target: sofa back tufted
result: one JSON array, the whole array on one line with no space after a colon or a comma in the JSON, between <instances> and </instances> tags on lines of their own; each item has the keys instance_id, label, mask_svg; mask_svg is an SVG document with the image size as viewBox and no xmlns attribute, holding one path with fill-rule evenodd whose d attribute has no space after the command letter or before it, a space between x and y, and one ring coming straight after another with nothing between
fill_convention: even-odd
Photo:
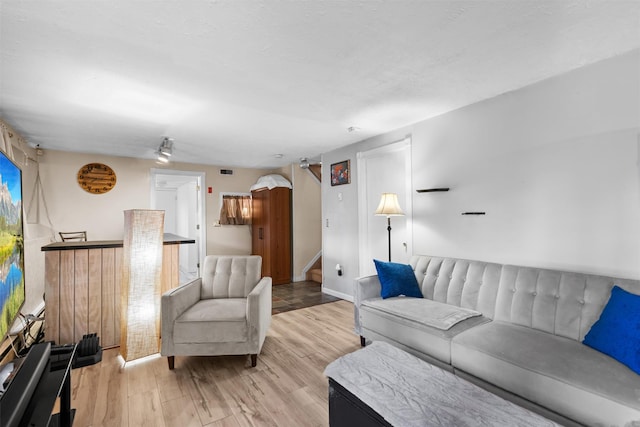
<instances>
[{"instance_id":1,"label":"sofa back tufted","mask_svg":"<svg viewBox=\"0 0 640 427\"><path fill-rule=\"evenodd\" d=\"M479 311L491 319L513 323L580 341L584 338L608 301L612 287L616 285L632 293L640 294L640 280L633 280L577 273L449 258L443 258L420 255L411 258L410 262L425 298Z\"/></svg>"},{"instance_id":2,"label":"sofa back tufted","mask_svg":"<svg viewBox=\"0 0 640 427\"><path fill-rule=\"evenodd\" d=\"M640 294L640 281L560 271L507 265L503 266L496 306L496 319L529 327L576 340L581 341L599 317L610 296L612 286L617 285L633 293Z\"/></svg>"},{"instance_id":3,"label":"sofa back tufted","mask_svg":"<svg viewBox=\"0 0 640 427\"><path fill-rule=\"evenodd\" d=\"M261 272L262 258L256 255L252 256L216 256L210 255L205 257L202 276L201 299L216 298L246 298L261 279Z\"/></svg>"},{"instance_id":4,"label":"sofa back tufted","mask_svg":"<svg viewBox=\"0 0 640 427\"><path fill-rule=\"evenodd\" d=\"M478 261L472 261L459 259L424 256L413 256L410 261L424 297L437 301L479 311L489 318L494 318L495 305L502 265Z\"/></svg>"}]
</instances>

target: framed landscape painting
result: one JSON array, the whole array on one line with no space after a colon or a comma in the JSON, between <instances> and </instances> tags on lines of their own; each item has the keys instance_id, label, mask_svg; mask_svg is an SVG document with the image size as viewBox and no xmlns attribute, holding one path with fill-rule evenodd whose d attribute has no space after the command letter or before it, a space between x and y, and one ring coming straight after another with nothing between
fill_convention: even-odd
<instances>
[{"instance_id":1,"label":"framed landscape painting","mask_svg":"<svg viewBox=\"0 0 640 427\"><path fill-rule=\"evenodd\" d=\"M331 164L330 168L331 176L331 186L341 185L350 183L350 160L347 160L332 164Z\"/></svg>"}]
</instances>

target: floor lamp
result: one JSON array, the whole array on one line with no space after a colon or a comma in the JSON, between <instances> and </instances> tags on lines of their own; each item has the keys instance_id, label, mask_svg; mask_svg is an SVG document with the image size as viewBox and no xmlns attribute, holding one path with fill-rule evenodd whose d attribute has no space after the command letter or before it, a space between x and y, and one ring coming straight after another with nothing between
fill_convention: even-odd
<instances>
[{"instance_id":1,"label":"floor lamp","mask_svg":"<svg viewBox=\"0 0 640 427\"><path fill-rule=\"evenodd\" d=\"M388 254L389 262L391 262L391 229L390 216L403 216L405 215L399 205L398 201L397 194L393 193L383 193L379 204L375 212L375 216L386 216L388 225L387 229L388 231Z\"/></svg>"},{"instance_id":2,"label":"floor lamp","mask_svg":"<svg viewBox=\"0 0 640 427\"><path fill-rule=\"evenodd\" d=\"M160 335L160 302L163 247L164 211L156 210L125 210L124 215L124 228L122 274L121 317L121 339L120 352L126 362L150 355L158 352Z\"/></svg>"}]
</instances>

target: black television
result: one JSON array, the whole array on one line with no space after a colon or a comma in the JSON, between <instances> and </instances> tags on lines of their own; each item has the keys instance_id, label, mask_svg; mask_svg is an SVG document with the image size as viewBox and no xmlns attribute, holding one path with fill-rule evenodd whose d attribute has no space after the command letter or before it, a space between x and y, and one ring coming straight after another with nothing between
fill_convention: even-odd
<instances>
[{"instance_id":1,"label":"black television","mask_svg":"<svg viewBox=\"0 0 640 427\"><path fill-rule=\"evenodd\" d=\"M25 302L24 246L22 195L22 170L0 149L0 340L4 340Z\"/></svg>"}]
</instances>

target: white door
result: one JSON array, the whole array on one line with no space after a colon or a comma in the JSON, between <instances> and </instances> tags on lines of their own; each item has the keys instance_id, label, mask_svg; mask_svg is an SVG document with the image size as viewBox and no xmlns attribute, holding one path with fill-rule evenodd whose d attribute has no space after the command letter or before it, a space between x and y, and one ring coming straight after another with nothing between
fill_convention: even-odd
<instances>
[{"instance_id":1,"label":"white door","mask_svg":"<svg viewBox=\"0 0 640 427\"><path fill-rule=\"evenodd\" d=\"M410 156L411 144L410 138L401 141L368 151L358 153L359 217L359 231L360 275L376 274L373 259L388 261L389 255L389 237L387 217L373 215L380 201L382 193L397 193L400 206L406 215L390 217L391 233L391 262L407 263L412 253L411 188L411 160Z\"/></svg>"},{"instance_id":2,"label":"white door","mask_svg":"<svg viewBox=\"0 0 640 427\"><path fill-rule=\"evenodd\" d=\"M152 169L151 174L151 209L165 210L165 233L170 233L195 240L195 244L186 244L180 245L179 253L180 265L180 283L183 283L200 275L200 270L206 251L206 240L204 224L205 213L202 200L204 200L202 184L204 180L204 173L187 171L179 171Z\"/></svg>"}]
</instances>

